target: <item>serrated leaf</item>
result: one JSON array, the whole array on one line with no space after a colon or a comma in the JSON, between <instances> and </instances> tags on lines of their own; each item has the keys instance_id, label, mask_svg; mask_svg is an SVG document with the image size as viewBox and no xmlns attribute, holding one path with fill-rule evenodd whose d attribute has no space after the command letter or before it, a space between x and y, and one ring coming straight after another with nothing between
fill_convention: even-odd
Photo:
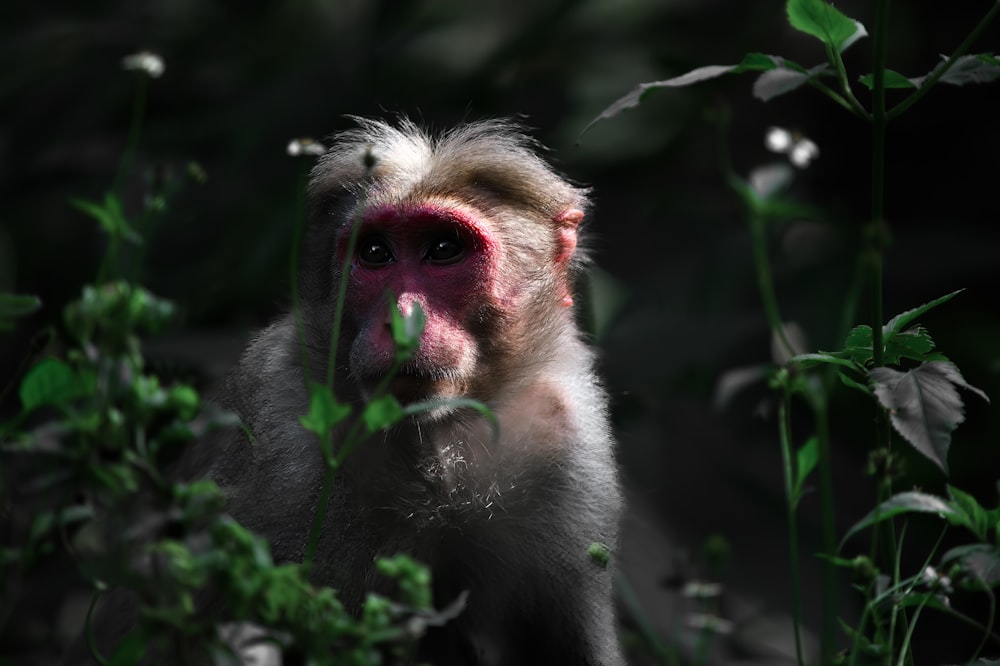
<instances>
[{"instance_id":1,"label":"serrated leaf","mask_svg":"<svg viewBox=\"0 0 1000 666\"><path fill-rule=\"evenodd\" d=\"M956 515L955 509L945 500L936 496L916 491L907 491L895 495L886 500L852 526L844 536L838 549L841 550L848 539L859 531L899 515L907 513L928 513L951 519Z\"/></svg>"},{"instance_id":2,"label":"serrated leaf","mask_svg":"<svg viewBox=\"0 0 1000 666\"><path fill-rule=\"evenodd\" d=\"M911 323L930 310L950 300L965 289L959 289L915 308L898 314L883 326L883 335L887 337L907 328Z\"/></svg>"},{"instance_id":3,"label":"serrated leaf","mask_svg":"<svg viewBox=\"0 0 1000 666\"><path fill-rule=\"evenodd\" d=\"M969 544L953 548L946 552L941 559L942 565L949 564L957 561L966 575L992 588L1000 584L1000 551L995 546L988 544Z\"/></svg>"},{"instance_id":4,"label":"serrated leaf","mask_svg":"<svg viewBox=\"0 0 1000 666\"><path fill-rule=\"evenodd\" d=\"M955 387L960 386L973 391L988 401L985 393L967 384L956 367L949 362L931 361L905 372L883 367L869 370L869 379L874 383L873 390L880 403L889 411L891 422L899 434L915 448L947 473L947 457L951 433L964 419L963 403Z\"/></svg>"},{"instance_id":5,"label":"serrated leaf","mask_svg":"<svg viewBox=\"0 0 1000 666\"><path fill-rule=\"evenodd\" d=\"M920 361L929 360L926 355L933 350L934 346L933 340L924 328L918 326L908 330L888 336L885 342L884 363L889 364L896 364L902 358Z\"/></svg>"},{"instance_id":6,"label":"serrated leaf","mask_svg":"<svg viewBox=\"0 0 1000 666\"><path fill-rule=\"evenodd\" d=\"M991 54L969 54L958 57L945 74L937 82L959 86L969 84L988 83L1000 78L1000 62ZM942 55L942 62L924 76L916 77L909 80L917 87L923 86L924 82L942 68L949 64L949 56Z\"/></svg>"},{"instance_id":7,"label":"serrated leaf","mask_svg":"<svg viewBox=\"0 0 1000 666\"><path fill-rule=\"evenodd\" d=\"M859 22L849 18L830 4L821 0L787 0L786 9L789 22L795 29L815 37L830 46L842 52L860 38L867 36L866 28Z\"/></svg>"},{"instance_id":8,"label":"serrated leaf","mask_svg":"<svg viewBox=\"0 0 1000 666\"><path fill-rule=\"evenodd\" d=\"M349 416L351 412L350 405L339 403L335 398L329 386L317 383L311 383L309 388L310 402L309 410L307 414L299 417L300 424L307 430L321 437Z\"/></svg>"},{"instance_id":9,"label":"serrated leaf","mask_svg":"<svg viewBox=\"0 0 1000 666\"><path fill-rule=\"evenodd\" d=\"M812 79L833 72L828 63L823 63L804 72L799 65L795 68L783 65L762 73L754 82L752 92L755 97L765 102L779 96L795 90L806 84Z\"/></svg>"},{"instance_id":10,"label":"serrated leaf","mask_svg":"<svg viewBox=\"0 0 1000 666\"><path fill-rule=\"evenodd\" d=\"M955 487L948 485L948 492L952 499L952 505L962 518L962 523L972 531L980 540L986 540L988 530L990 526L990 513L985 509L970 495Z\"/></svg>"},{"instance_id":11,"label":"serrated leaf","mask_svg":"<svg viewBox=\"0 0 1000 666\"><path fill-rule=\"evenodd\" d=\"M845 347L866 347L870 349L872 345L872 330L870 326L866 325L860 325L853 328L848 334L845 340Z\"/></svg>"},{"instance_id":12,"label":"serrated leaf","mask_svg":"<svg viewBox=\"0 0 1000 666\"><path fill-rule=\"evenodd\" d=\"M920 86L914 81L895 71L886 68L885 72L884 85L886 89L912 89ZM870 73L859 77L859 82L871 90L874 88L874 75Z\"/></svg>"},{"instance_id":13,"label":"serrated leaf","mask_svg":"<svg viewBox=\"0 0 1000 666\"><path fill-rule=\"evenodd\" d=\"M375 432L392 426L399 422L405 416L405 412L396 398L391 395L386 395L368 402L362 413L362 418L369 432Z\"/></svg>"},{"instance_id":14,"label":"serrated leaf","mask_svg":"<svg viewBox=\"0 0 1000 666\"><path fill-rule=\"evenodd\" d=\"M93 373L85 372L78 374L66 363L58 359L50 357L42 360L31 369L22 381L19 392L24 411L28 412L38 407L48 405L57 406L94 393L95 379Z\"/></svg>"},{"instance_id":15,"label":"serrated leaf","mask_svg":"<svg viewBox=\"0 0 1000 666\"><path fill-rule=\"evenodd\" d=\"M776 68L784 62L783 58L756 53L750 53L745 56L740 63L733 65L717 65L701 67L678 76L665 80L641 83L609 106L587 125L583 132L587 131L598 121L611 118L627 110L638 106L649 93L662 88L674 88L686 86L716 78L729 73L740 73L746 71L766 71Z\"/></svg>"}]
</instances>

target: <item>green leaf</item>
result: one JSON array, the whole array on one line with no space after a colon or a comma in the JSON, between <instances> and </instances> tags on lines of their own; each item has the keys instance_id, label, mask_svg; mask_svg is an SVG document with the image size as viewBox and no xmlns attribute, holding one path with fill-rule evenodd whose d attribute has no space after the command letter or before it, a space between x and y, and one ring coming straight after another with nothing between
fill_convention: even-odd
<instances>
[{"instance_id":1,"label":"green leaf","mask_svg":"<svg viewBox=\"0 0 1000 666\"><path fill-rule=\"evenodd\" d=\"M683 87L716 78L725 74L749 71L768 71L784 64L791 65L779 57L755 53L745 55L740 63L733 65L717 65L701 67L678 76L665 80L642 83L614 102L602 112L584 129L584 133L597 122L603 119L609 119L629 109L637 107L647 95L658 89Z\"/></svg>"},{"instance_id":2,"label":"green leaf","mask_svg":"<svg viewBox=\"0 0 1000 666\"><path fill-rule=\"evenodd\" d=\"M817 436L812 436L796 451L796 472L793 490L793 496L797 498L801 496L802 491L805 480L818 464L819 455L818 440Z\"/></svg>"},{"instance_id":3,"label":"green leaf","mask_svg":"<svg viewBox=\"0 0 1000 666\"><path fill-rule=\"evenodd\" d=\"M842 549L845 542L852 536L861 530L901 514L910 513L921 513L936 514L945 518L953 519L957 516L957 512L950 503L939 497L916 491L907 491L895 495L886 500L875 509L860 520L848 530L842 540L838 551Z\"/></svg>"},{"instance_id":4,"label":"green leaf","mask_svg":"<svg viewBox=\"0 0 1000 666\"><path fill-rule=\"evenodd\" d=\"M300 424L307 430L321 437L349 416L351 410L351 406L337 402L329 386L313 382L309 386L310 398L310 405L308 414L299 417Z\"/></svg>"},{"instance_id":5,"label":"green leaf","mask_svg":"<svg viewBox=\"0 0 1000 666\"><path fill-rule=\"evenodd\" d=\"M595 542L589 545L587 550L592 562L602 569L606 569L611 559L611 553L607 546L601 543Z\"/></svg>"},{"instance_id":6,"label":"green leaf","mask_svg":"<svg viewBox=\"0 0 1000 666\"><path fill-rule=\"evenodd\" d=\"M386 395L368 402L362 413L362 418L369 432L375 432L392 426L401 421L405 414L397 399L391 395Z\"/></svg>"},{"instance_id":7,"label":"green leaf","mask_svg":"<svg viewBox=\"0 0 1000 666\"><path fill-rule=\"evenodd\" d=\"M1000 551L996 546L989 544L968 544L950 549L942 557L942 565L957 562L960 566L965 576L990 588L1000 585Z\"/></svg>"},{"instance_id":8,"label":"green leaf","mask_svg":"<svg viewBox=\"0 0 1000 666\"><path fill-rule=\"evenodd\" d=\"M903 75L890 69L886 69L884 83L886 89L912 89L920 86L912 79L909 79ZM871 73L859 77L859 82L868 88L873 90L874 84L874 77Z\"/></svg>"},{"instance_id":9,"label":"green leaf","mask_svg":"<svg viewBox=\"0 0 1000 666\"><path fill-rule=\"evenodd\" d=\"M89 372L76 373L69 365L58 359L50 357L41 360L27 374L21 384L19 393L24 411L28 412L38 407L48 405L58 406L93 393L95 389L95 376Z\"/></svg>"},{"instance_id":10,"label":"green leaf","mask_svg":"<svg viewBox=\"0 0 1000 666\"><path fill-rule=\"evenodd\" d=\"M883 335L887 337L905 329L913 322L928 311L950 300L955 296L965 290L963 288L912 309L899 314L894 317L883 326Z\"/></svg>"},{"instance_id":11,"label":"green leaf","mask_svg":"<svg viewBox=\"0 0 1000 666\"><path fill-rule=\"evenodd\" d=\"M97 221L101 227L111 238L119 240L127 240L136 244L141 244L141 236L130 227L125 217L120 199L112 193L107 193L102 205L91 201L75 198L70 200L71 205Z\"/></svg>"},{"instance_id":12,"label":"green leaf","mask_svg":"<svg viewBox=\"0 0 1000 666\"><path fill-rule=\"evenodd\" d=\"M888 336L885 341L884 363L889 364L897 364L901 358L919 361L932 360L927 357L934 347L934 343L926 329L918 326L908 330ZM945 359L932 359L936 360L947 360Z\"/></svg>"},{"instance_id":13,"label":"green leaf","mask_svg":"<svg viewBox=\"0 0 1000 666\"><path fill-rule=\"evenodd\" d=\"M444 398L442 399L435 399L409 404L404 409L405 415L415 415L442 409L455 410L453 409L469 408L478 412L490 422L494 438L499 435L499 422L492 410L482 402L467 398Z\"/></svg>"},{"instance_id":14,"label":"green leaf","mask_svg":"<svg viewBox=\"0 0 1000 666\"><path fill-rule=\"evenodd\" d=\"M188 421L194 418L198 412L200 407L200 398L198 392L192 387L188 385L175 385L169 391L168 398L168 402L171 407L176 410L179 418L184 421Z\"/></svg>"},{"instance_id":15,"label":"green leaf","mask_svg":"<svg viewBox=\"0 0 1000 666\"><path fill-rule=\"evenodd\" d=\"M972 391L989 402L986 393L966 383L955 365L949 362L932 361L923 363L915 369L905 372L883 367L869 370L869 378L878 401L889 411L891 422L899 434L947 474L947 455L950 444L950 434L964 419L963 403L955 387L961 387Z\"/></svg>"},{"instance_id":16,"label":"green leaf","mask_svg":"<svg viewBox=\"0 0 1000 666\"><path fill-rule=\"evenodd\" d=\"M788 361L804 369L816 366L822 364L827 364L838 365L849 368L856 371L858 369L856 364L850 360L833 355L829 353L820 352L818 353L810 353L795 355Z\"/></svg>"},{"instance_id":17,"label":"green leaf","mask_svg":"<svg viewBox=\"0 0 1000 666\"><path fill-rule=\"evenodd\" d=\"M989 83L1000 77L1000 62L991 54L967 54L955 59L948 70L937 82L959 86L968 84ZM917 87L922 87L926 80L939 70L949 64L948 56L942 56L943 60L930 72L926 75L909 80Z\"/></svg>"},{"instance_id":18,"label":"green leaf","mask_svg":"<svg viewBox=\"0 0 1000 666\"><path fill-rule=\"evenodd\" d=\"M948 492L952 499L952 505L961 519L961 523L967 527L981 540L987 540L991 521L990 513L979 504L973 496L949 485Z\"/></svg>"},{"instance_id":19,"label":"green leaf","mask_svg":"<svg viewBox=\"0 0 1000 666\"><path fill-rule=\"evenodd\" d=\"M125 636L118 644L114 652L107 660L107 666L133 666L141 661L146 651L146 647L148 640L140 630L134 630Z\"/></svg>"},{"instance_id":20,"label":"green leaf","mask_svg":"<svg viewBox=\"0 0 1000 666\"><path fill-rule=\"evenodd\" d=\"M849 18L830 4L821 0L788 0L786 7L789 22L795 29L819 39L826 44L842 52L860 38L867 36L866 28L859 22Z\"/></svg>"},{"instance_id":21,"label":"green leaf","mask_svg":"<svg viewBox=\"0 0 1000 666\"><path fill-rule=\"evenodd\" d=\"M22 317L29 315L38 310L41 306L41 300L35 296L6 293L0 293L0 331L11 330L13 327L13 320Z\"/></svg>"},{"instance_id":22,"label":"green leaf","mask_svg":"<svg viewBox=\"0 0 1000 666\"><path fill-rule=\"evenodd\" d=\"M390 322L396 353L395 357L397 362L402 362L408 359L419 347L421 335L424 329L426 321L425 313L419 303L413 302L409 313L405 315L401 312L394 302L390 302Z\"/></svg>"},{"instance_id":23,"label":"green leaf","mask_svg":"<svg viewBox=\"0 0 1000 666\"><path fill-rule=\"evenodd\" d=\"M753 84L753 96L765 102L793 91L806 84L811 80L820 76L834 74L832 69L827 62L805 71L801 66L788 61L788 67L783 60L782 65L760 75Z\"/></svg>"}]
</instances>

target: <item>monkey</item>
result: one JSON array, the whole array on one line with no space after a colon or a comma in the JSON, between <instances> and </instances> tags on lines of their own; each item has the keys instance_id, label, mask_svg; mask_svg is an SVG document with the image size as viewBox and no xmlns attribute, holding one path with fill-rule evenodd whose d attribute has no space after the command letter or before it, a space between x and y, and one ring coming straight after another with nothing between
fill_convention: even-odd
<instances>
[{"instance_id":1,"label":"monkey","mask_svg":"<svg viewBox=\"0 0 1000 666\"><path fill-rule=\"evenodd\" d=\"M325 382L340 281L346 280L342 324L334 364L334 393L339 401L358 406L370 397L394 364L390 306L406 316L419 306L426 320L417 348L388 386L403 406L433 399L439 405L372 436L345 459L333 486L312 571L313 581L332 587L346 608L358 611L367 593L388 590L374 567L377 557L405 553L430 566L435 606L444 607L467 592L464 611L441 628L431 630L419 648L422 663L488 666L559 664L614 666L624 663L617 637L612 585L614 563L603 567L587 550L596 542L615 552L623 504L605 391L595 372L596 359L576 321L572 287L586 260L577 242L590 192L563 179L540 155L540 147L518 124L507 120L480 120L435 135L404 118L394 122L357 118L355 127L339 134L313 168L307 191L305 251L298 270L299 313L287 312L255 336L218 394L223 405L237 414L253 438L234 428L200 451L198 466L223 489L232 516L269 541L275 561L302 561L326 470L317 438L299 423L309 406L308 382ZM470 398L485 404L497 420L496 433L487 419L449 399ZM337 426L333 441L343 437L346 426Z\"/></svg>"}]
</instances>

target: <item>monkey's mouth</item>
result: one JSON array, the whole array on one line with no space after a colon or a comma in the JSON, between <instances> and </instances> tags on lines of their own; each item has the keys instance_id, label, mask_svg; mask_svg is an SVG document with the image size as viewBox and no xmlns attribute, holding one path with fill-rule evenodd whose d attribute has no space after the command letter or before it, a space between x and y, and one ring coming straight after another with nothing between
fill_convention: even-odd
<instances>
[{"instance_id":1,"label":"monkey's mouth","mask_svg":"<svg viewBox=\"0 0 1000 666\"><path fill-rule=\"evenodd\" d=\"M408 364L401 367L392 378L389 383L387 392L397 398L402 404L406 404L438 398L455 397L457 384L453 374L442 368L429 368L413 364ZM384 377L370 377L364 383L372 390L382 383Z\"/></svg>"}]
</instances>

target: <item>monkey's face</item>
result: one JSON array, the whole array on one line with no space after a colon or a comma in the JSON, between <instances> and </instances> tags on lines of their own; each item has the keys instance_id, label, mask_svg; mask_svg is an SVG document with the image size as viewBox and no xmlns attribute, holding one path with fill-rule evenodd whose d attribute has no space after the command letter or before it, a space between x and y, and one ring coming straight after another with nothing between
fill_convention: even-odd
<instances>
[{"instance_id":1,"label":"monkey's face","mask_svg":"<svg viewBox=\"0 0 1000 666\"><path fill-rule=\"evenodd\" d=\"M467 395L473 375L480 373L482 347L476 337L485 317L504 299L496 290L500 248L486 221L474 209L456 202L444 201L402 205L382 205L369 208L360 219L356 246L350 269L345 315L355 336L350 345L348 362L352 374L368 392L389 372L396 354L390 326L390 306L407 316L418 303L427 320L415 355L404 363L389 390L403 401ZM338 238L338 256L345 257L350 229L344 227Z\"/></svg>"}]
</instances>

